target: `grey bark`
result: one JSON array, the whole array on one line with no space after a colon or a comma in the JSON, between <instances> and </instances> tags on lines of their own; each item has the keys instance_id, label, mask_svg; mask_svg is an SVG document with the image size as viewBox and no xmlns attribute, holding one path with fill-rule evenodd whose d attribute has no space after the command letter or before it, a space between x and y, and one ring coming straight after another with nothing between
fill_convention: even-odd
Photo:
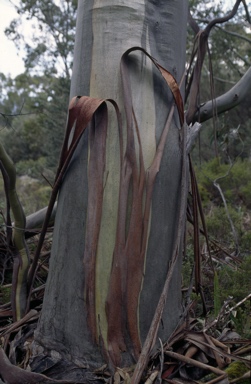
<instances>
[{"instance_id":1,"label":"grey bark","mask_svg":"<svg viewBox=\"0 0 251 384\"><path fill-rule=\"evenodd\" d=\"M233 108L241 103L245 98L250 97L251 81L251 66L243 76L229 91L213 100L211 100L201 105L198 113L195 115L194 120L195 121L203 122L208 120L216 114L220 114Z\"/></svg>"},{"instance_id":2,"label":"grey bark","mask_svg":"<svg viewBox=\"0 0 251 384\"><path fill-rule=\"evenodd\" d=\"M124 117L119 68L120 58L125 50L133 46L140 46L144 48L174 75L179 83L184 71L187 10L187 2L182 0L156 1L133 0L105 1L85 1L79 0L71 95L88 95L101 98L112 98L116 100ZM49 350L54 349L70 360L86 362L91 366L100 365L104 360L98 347L92 342L86 322L86 310L84 298L83 255L85 240L87 199L88 132L80 142L66 175L60 192L55 223L51 260L42 313L36 336L36 342ZM160 170L155 184L152 207L151 225L145 269L145 276L139 303L139 321L142 343L145 339L166 277L176 233L178 204L180 199L181 151L179 144L179 117L175 115L169 134ZM172 97L158 74L141 54L133 54L129 61L131 74L133 97L136 115L143 120L141 136L146 137L153 121L155 125L155 136L154 140L158 141L166 120L168 111L173 102ZM181 314L181 260L179 260L172 281L159 336L165 341L176 326ZM107 184L112 184L117 177L116 158L113 167L108 171ZM111 125L111 154L117 147L115 128ZM129 350L123 356L123 364L131 364L133 360ZM146 158L157 149L153 146L145 149ZM111 206L110 216L116 214L112 208L116 206L116 195ZM103 260L104 266L111 262ZM110 229L108 224L106 229L108 234Z\"/></svg>"},{"instance_id":3,"label":"grey bark","mask_svg":"<svg viewBox=\"0 0 251 384\"><path fill-rule=\"evenodd\" d=\"M41 230L45 217L47 209L47 207L45 207L34 213L26 217L26 219L25 238L28 238L33 236L37 234ZM50 227L54 225L54 223L56 212L56 204L57 206L56 202L52 212L49 224Z\"/></svg>"}]
</instances>

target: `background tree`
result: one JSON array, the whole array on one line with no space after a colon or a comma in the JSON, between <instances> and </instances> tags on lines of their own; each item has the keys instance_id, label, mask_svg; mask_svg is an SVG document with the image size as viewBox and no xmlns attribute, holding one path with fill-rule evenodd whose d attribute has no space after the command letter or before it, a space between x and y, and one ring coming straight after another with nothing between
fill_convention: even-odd
<instances>
[{"instance_id":1,"label":"background tree","mask_svg":"<svg viewBox=\"0 0 251 384\"><path fill-rule=\"evenodd\" d=\"M33 74L40 74L51 75L51 73L58 74L63 74L70 80L72 64L72 54L74 46L74 39L75 21L77 4L76 0L59 1L53 2L46 0L28 0L24 1L20 1L16 7L17 11L20 16L18 19L14 19L6 30L7 36L14 41L18 49L26 49L25 67ZM29 23L32 29L32 35L27 38L27 33L24 37L23 30L24 24Z\"/></svg>"},{"instance_id":2,"label":"background tree","mask_svg":"<svg viewBox=\"0 0 251 384\"><path fill-rule=\"evenodd\" d=\"M226 92L237 83L250 67L250 51L251 47L250 20L243 5L231 20L226 23L216 26L211 32L209 38L210 57L205 57L205 64L202 71L202 80L200 86L200 102L203 103ZM200 144L194 148L193 155L193 159L197 161L199 155L200 161L208 161L215 153L215 149L212 154L213 144L216 138L218 151L224 161L228 161L228 155L233 159L240 154L242 158L249 157L250 147L250 138L248 133L250 128L250 106L248 94L239 107L230 110L204 123L203 128L200 134ZM226 2L219 2L219 4L213 4L209 1L205 2L192 1L190 4L191 13L201 29L205 27L209 21L216 17L221 17ZM189 52L191 52L194 33L190 27L188 31ZM231 134L239 127L239 136ZM203 146L203 152L199 154L200 150L200 145Z\"/></svg>"},{"instance_id":3,"label":"background tree","mask_svg":"<svg viewBox=\"0 0 251 384\"><path fill-rule=\"evenodd\" d=\"M2 128L9 128L0 133L4 144L9 147L11 142L10 155L17 166L18 174L27 174L36 178L47 169L55 171L63 139L62 134L65 124L69 99L70 80L72 64L77 1L61 1L57 2L43 1L22 1L15 7L20 17L12 21L6 32L7 36L14 41L18 49L23 49L26 53L25 64L26 72L13 79L2 76L1 85L3 92L1 102L1 118L0 123ZM23 32L27 23L32 29L32 35L27 37L27 33Z\"/></svg>"}]
</instances>

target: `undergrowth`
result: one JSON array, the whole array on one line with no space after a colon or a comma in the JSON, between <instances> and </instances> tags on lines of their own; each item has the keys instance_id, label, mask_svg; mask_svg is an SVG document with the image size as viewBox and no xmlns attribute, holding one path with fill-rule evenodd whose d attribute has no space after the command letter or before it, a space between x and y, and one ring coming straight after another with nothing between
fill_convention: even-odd
<instances>
[{"instance_id":1,"label":"undergrowth","mask_svg":"<svg viewBox=\"0 0 251 384\"><path fill-rule=\"evenodd\" d=\"M196 173L210 244L211 262L204 235L200 235L200 245L202 260L201 270L202 274L202 286L209 315L216 316L224 305L228 308L237 307L229 313L227 326L234 328L242 337L251 338L250 320L251 310L251 299L245 300L242 304L237 305L250 294L251 280L251 165L248 159L243 160L239 159L231 166L215 158L196 167ZM187 246L183 264L183 285L185 293L190 283L194 262L193 239L193 227L188 223L187 230ZM197 301L196 315L201 315L202 311L201 299L193 291L191 297ZM214 185L215 180L220 186L227 204L228 215L221 196ZM235 243L230 219L236 232L238 243L238 248Z\"/></svg>"}]
</instances>

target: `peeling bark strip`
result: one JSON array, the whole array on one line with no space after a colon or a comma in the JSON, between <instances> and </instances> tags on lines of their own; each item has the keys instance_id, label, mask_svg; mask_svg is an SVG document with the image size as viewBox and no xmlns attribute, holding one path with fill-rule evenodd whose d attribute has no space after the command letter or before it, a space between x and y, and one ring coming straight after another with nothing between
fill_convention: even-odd
<instances>
[{"instance_id":1,"label":"peeling bark strip","mask_svg":"<svg viewBox=\"0 0 251 384\"><path fill-rule=\"evenodd\" d=\"M105 165L105 155L108 118L106 104L99 111L93 119L89 130L90 154L88 170L88 198L87 221L86 238L84 254L85 288L85 294L86 304L88 308L87 320L93 336L97 335L96 327L95 304L95 273L96 257L102 212L103 194L103 184Z\"/></svg>"},{"instance_id":2,"label":"peeling bark strip","mask_svg":"<svg viewBox=\"0 0 251 384\"><path fill-rule=\"evenodd\" d=\"M79 96L71 100L69 110L69 118L58 171L57 174L58 185L61 181L72 156L83 133L91 122L89 131L90 153L88 171L88 200L87 219L86 240L83 260L85 277L85 293L86 305L88 309L87 314L87 322L92 336L94 340L98 341L95 304L95 285L96 263L96 256L102 211L104 180L105 158L108 118L106 102L113 104L117 117L119 133L121 137L121 119L117 104L111 99L104 100L95 98Z\"/></svg>"},{"instance_id":3,"label":"peeling bark strip","mask_svg":"<svg viewBox=\"0 0 251 384\"><path fill-rule=\"evenodd\" d=\"M37 264L50 219L61 183L66 172L72 157L83 134L91 121L95 113L101 108L104 114L105 110L104 105L108 102L112 104L115 110L117 116L119 131L121 131L120 124L121 126L121 120L117 104L113 100L109 99L107 100L82 96L77 96L70 101L67 126L59 163L50 199L40 236L30 272L29 271L28 282L29 296L31 295L32 285L33 287L35 273ZM90 269L90 262L91 258L89 258L86 267L87 271L91 270L93 274L93 267ZM91 327L93 336L95 336L95 326L93 323Z\"/></svg>"},{"instance_id":4,"label":"peeling bark strip","mask_svg":"<svg viewBox=\"0 0 251 384\"><path fill-rule=\"evenodd\" d=\"M152 165L146 173L144 164L139 130L132 104L132 96L129 73L126 62L127 56L134 51L141 51L150 59L159 71L172 92L178 109L181 127L184 123L184 116L183 103L178 84L172 75L155 61L142 47L133 47L125 52L121 60L121 71L127 127L127 144L121 171L121 186L119 200L118 217L117 238L115 246L109 289L106 306L108 329L108 348L111 359L115 365L119 365L121 351L125 350L126 326L129 333L135 359L138 359L141 349L141 344L138 325L138 306L143 277L149 225L150 212L154 183L159 170L168 132L173 114L173 108L171 108L170 114L162 133ZM130 183L132 183L132 196L131 209L126 208ZM138 141L139 151L139 158L137 162L134 138L134 130ZM131 212L127 237L125 239L125 229L128 211Z\"/></svg>"}]
</instances>

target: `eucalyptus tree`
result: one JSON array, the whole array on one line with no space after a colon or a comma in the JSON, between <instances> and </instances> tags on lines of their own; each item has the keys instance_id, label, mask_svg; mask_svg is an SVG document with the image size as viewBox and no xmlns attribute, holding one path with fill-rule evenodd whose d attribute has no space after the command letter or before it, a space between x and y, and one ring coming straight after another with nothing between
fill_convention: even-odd
<instances>
[{"instance_id":1,"label":"eucalyptus tree","mask_svg":"<svg viewBox=\"0 0 251 384\"><path fill-rule=\"evenodd\" d=\"M101 364L105 356L112 365L128 365L137 360L151 324L166 279L173 254L176 262L168 295L162 316L163 324L160 328L159 337L166 339L177 325L181 314L181 256L185 218L184 192L186 187L181 185L185 170L184 163L183 110L177 83L182 83L185 68L187 3L182 1L171 1L167 3L120 1L103 2L97 1L79 1L71 95L88 95L90 99L80 98L72 102L69 118L69 125L75 120L76 108L80 110L76 130L81 119L87 123L89 114L96 110L91 125L85 130L66 173L60 192L54 234L52 255L43 312L36 335L36 342L47 348L60 350L63 356L70 355L72 359L87 361L91 366ZM178 107L173 115L174 98ZM132 47L140 47L129 52Z\"/></svg>"}]
</instances>

